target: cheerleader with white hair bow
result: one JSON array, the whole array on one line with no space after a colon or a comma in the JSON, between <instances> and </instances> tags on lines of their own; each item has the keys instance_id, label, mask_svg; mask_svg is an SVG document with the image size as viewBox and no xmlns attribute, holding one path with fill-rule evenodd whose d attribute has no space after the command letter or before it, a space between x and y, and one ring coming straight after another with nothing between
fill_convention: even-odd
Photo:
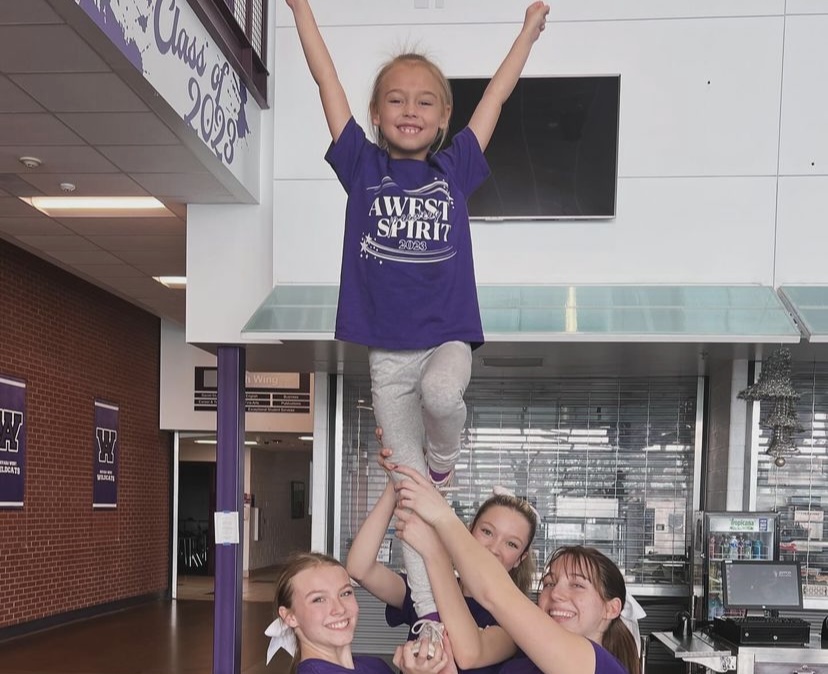
<instances>
[{"instance_id":1,"label":"cheerleader with white hair bow","mask_svg":"<svg viewBox=\"0 0 828 674\"><path fill-rule=\"evenodd\" d=\"M265 634L271 637L267 655L267 664L279 649L283 649L293 656L291 674L392 674L392 670L385 661L378 657L353 655L351 649L359 613L359 607L347 572L338 560L320 553L294 553L286 562L276 582L274 604L278 616L266 629ZM394 661L407 674L438 674L450 663L450 647L447 639L445 652L442 644L435 644L433 657L427 657L425 651L416 657L412 652L413 642L399 648Z\"/></svg>"}]
</instances>

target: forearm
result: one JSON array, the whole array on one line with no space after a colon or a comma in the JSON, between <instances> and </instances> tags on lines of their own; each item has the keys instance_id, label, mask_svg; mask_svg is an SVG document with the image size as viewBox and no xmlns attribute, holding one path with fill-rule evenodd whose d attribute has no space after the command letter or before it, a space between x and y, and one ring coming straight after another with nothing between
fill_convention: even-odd
<instances>
[{"instance_id":1,"label":"forearm","mask_svg":"<svg viewBox=\"0 0 828 674\"><path fill-rule=\"evenodd\" d=\"M507 55L491 79L483 95L483 99L490 99L490 104L502 106L512 93L521 75L535 41L525 28L517 37Z\"/></svg>"},{"instance_id":2,"label":"forearm","mask_svg":"<svg viewBox=\"0 0 828 674\"><path fill-rule=\"evenodd\" d=\"M353 541L346 560L346 568L350 576L361 583L376 566L381 566L376 560L380 548L384 539L395 508L395 495L393 484L389 483L362 524Z\"/></svg>"},{"instance_id":3,"label":"forearm","mask_svg":"<svg viewBox=\"0 0 828 674\"><path fill-rule=\"evenodd\" d=\"M292 0L288 3L293 12L299 38L306 61L311 74L319 89L320 98L332 138L336 141L351 115L346 96L330 54L320 32L308 0Z\"/></svg>"},{"instance_id":4,"label":"forearm","mask_svg":"<svg viewBox=\"0 0 828 674\"><path fill-rule=\"evenodd\" d=\"M315 17L307 0L295 0L291 5L300 42L311 74L315 82L320 85L338 77L333 61L319 30Z\"/></svg>"},{"instance_id":5,"label":"forearm","mask_svg":"<svg viewBox=\"0 0 828 674\"><path fill-rule=\"evenodd\" d=\"M442 548L439 552L430 554L424 556L430 583L441 621L446 627L451 636L455 660L461 669L467 669L477 666L477 658L480 653L479 629L473 618L457 581L451 561L446 551Z\"/></svg>"},{"instance_id":6,"label":"forearm","mask_svg":"<svg viewBox=\"0 0 828 674\"><path fill-rule=\"evenodd\" d=\"M462 522L453 513L449 516L443 517L433 525L459 573L465 587L480 604L490 611L492 607L492 599L498 595L498 589L506 584L514 586L506 571L493 555L487 552L474 538Z\"/></svg>"},{"instance_id":7,"label":"forearm","mask_svg":"<svg viewBox=\"0 0 828 674\"><path fill-rule=\"evenodd\" d=\"M481 149L485 151L493 133L503 105L509 97L516 86L534 43L544 29L546 17L549 11L549 6L539 1L529 6L522 28L503 61L491 79L469 122L469 126L479 142Z\"/></svg>"}]
</instances>

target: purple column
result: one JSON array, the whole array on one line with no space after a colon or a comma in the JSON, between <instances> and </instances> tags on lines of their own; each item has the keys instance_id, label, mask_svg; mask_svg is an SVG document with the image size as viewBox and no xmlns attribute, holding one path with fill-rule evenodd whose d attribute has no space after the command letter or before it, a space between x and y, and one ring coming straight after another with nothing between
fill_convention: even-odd
<instances>
[{"instance_id":1,"label":"purple column","mask_svg":"<svg viewBox=\"0 0 828 674\"><path fill-rule=\"evenodd\" d=\"M216 545L213 659L213 674L240 674L241 664L242 561L243 506L242 502L244 469L245 399L245 352L243 348L223 346L218 348L217 437L217 479L216 512L237 512L240 537L240 544Z\"/></svg>"}]
</instances>

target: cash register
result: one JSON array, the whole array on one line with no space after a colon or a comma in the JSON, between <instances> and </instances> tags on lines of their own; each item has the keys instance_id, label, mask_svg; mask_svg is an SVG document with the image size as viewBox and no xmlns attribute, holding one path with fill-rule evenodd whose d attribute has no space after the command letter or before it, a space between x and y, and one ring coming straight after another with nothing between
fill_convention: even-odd
<instances>
[{"instance_id":1,"label":"cash register","mask_svg":"<svg viewBox=\"0 0 828 674\"><path fill-rule=\"evenodd\" d=\"M728 615L714 619L713 634L737 645L770 646L807 646L810 639L810 625L806 620L778 616L779 610L803 610L800 563L795 561L737 560L722 560L721 574L724 609L744 611L747 615L740 616Z\"/></svg>"}]
</instances>

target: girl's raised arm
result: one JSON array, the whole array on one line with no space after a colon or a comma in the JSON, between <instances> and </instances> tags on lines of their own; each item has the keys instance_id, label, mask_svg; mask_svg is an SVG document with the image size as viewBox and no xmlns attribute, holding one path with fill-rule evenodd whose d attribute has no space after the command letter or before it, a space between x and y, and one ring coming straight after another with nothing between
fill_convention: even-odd
<instances>
[{"instance_id":1,"label":"girl's raised arm","mask_svg":"<svg viewBox=\"0 0 828 674\"><path fill-rule=\"evenodd\" d=\"M395 466L395 470L409 478L396 483L398 506L396 513L401 538L405 536L409 509L414 511L426 522L432 525L449 553L466 587L478 602L491 612L498 622L514 639L516 643L537 667L545 674L565 674L595 671L595 652L590 641L563 628L522 593L496 558L479 544L428 480L415 471L405 466Z\"/></svg>"},{"instance_id":2,"label":"girl's raised arm","mask_svg":"<svg viewBox=\"0 0 828 674\"><path fill-rule=\"evenodd\" d=\"M437 536L433 528L415 514L408 514L403 540L411 545L424 559L430 583L440 617L452 639L454 658L460 669L472 669L496 664L504 661L516 653L515 641L499 626L492 626L481 629L474 620L454 573L454 569L447 552Z\"/></svg>"},{"instance_id":3,"label":"girl's raised arm","mask_svg":"<svg viewBox=\"0 0 828 674\"><path fill-rule=\"evenodd\" d=\"M468 124L477 139L481 149L485 151L493 133L501 112L502 106L509 97L518 81L533 45L545 27L549 6L543 2L539 1L533 3L527 8L523 26L520 32L507 55L491 79Z\"/></svg>"},{"instance_id":4,"label":"girl's raised arm","mask_svg":"<svg viewBox=\"0 0 828 674\"><path fill-rule=\"evenodd\" d=\"M286 0L288 7L292 10L301 44L311 75L318 86L323 109L332 139L336 143L351 115L351 111L344 91L329 52L320 33L308 0Z\"/></svg>"},{"instance_id":5,"label":"girl's raised arm","mask_svg":"<svg viewBox=\"0 0 828 674\"><path fill-rule=\"evenodd\" d=\"M396 499L393 484L389 481L388 485L361 526L351 545L346 562L346 568L350 576L369 592L383 602L400 609L405 599L406 587L403 578L376 560L377 555L394 512Z\"/></svg>"}]
</instances>

